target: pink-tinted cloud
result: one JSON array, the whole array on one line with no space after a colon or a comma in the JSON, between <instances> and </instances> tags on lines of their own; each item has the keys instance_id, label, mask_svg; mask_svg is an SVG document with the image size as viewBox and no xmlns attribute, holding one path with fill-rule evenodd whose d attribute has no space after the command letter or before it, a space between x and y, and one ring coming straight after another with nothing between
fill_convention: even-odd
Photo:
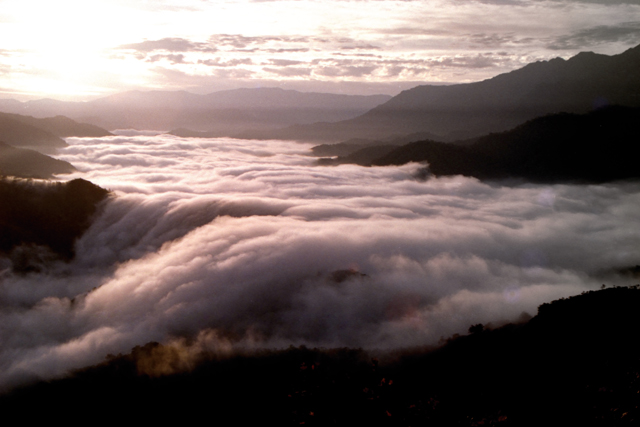
<instances>
[{"instance_id":1,"label":"pink-tinted cloud","mask_svg":"<svg viewBox=\"0 0 640 427\"><path fill-rule=\"evenodd\" d=\"M84 171L80 175L116 192L103 206L93 225L77 244L77 258L69 265L53 265L46 273L14 276L3 259L0 294L0 384L6 388L31 378L50 378L102 360L106 354L123 352L150 341L167 342L177 338L233 333L238 339L225 346L278 347L296 345L392 348L435 343L442 336L465 332L471 324L514 320L524 311L534 315L538 304L608 284L628 284L615 270L638 263L640 257L637 207L640 200L640 187L633 183L581 186L499 185L462 177L419 180L414 175L421 165L369 168L347 165L330 168L317 167L307 154L308 146L290 142L223 139L185 139L164 135L71 140L60 157ZM359 272L336 281L336 270Z\"/></svg>"}]
</instances>

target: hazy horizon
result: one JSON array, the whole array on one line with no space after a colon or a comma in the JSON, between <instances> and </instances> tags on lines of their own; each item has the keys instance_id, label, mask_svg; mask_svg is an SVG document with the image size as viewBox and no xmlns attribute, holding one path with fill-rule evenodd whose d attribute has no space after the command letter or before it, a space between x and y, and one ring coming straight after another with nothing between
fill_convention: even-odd
<instances>
[{"instance_id":1,"label":"hazy horizon","mask_svg":"<svg viewBox=\"0 0 640 427\"><path fill-rule=\"evenodd\" d=\"M612 55L638 44L640 37L640 4L635 0L509 0L407 1L391 0L259 1L249 0L216 2L196 0L155 2L108 0L89 2L66 0L55 2L3 0L0 24L4 42L0 49L0 97L23 100L49 98L64 100L86 100L128 90L185 90L200 94L245 87L278 87L308 92L394 95L417 84L462 83L483 80L539 60L570 57L583 50Z\"/></svg>"}]
</instances>

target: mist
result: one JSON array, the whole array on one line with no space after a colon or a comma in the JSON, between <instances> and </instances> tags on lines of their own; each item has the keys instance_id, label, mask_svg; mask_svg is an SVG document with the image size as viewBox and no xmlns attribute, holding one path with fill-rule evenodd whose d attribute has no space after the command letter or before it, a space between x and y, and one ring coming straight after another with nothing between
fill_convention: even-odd
<instances>
[{"instance_id":1,"label":"mist","mask_svg":"<svg viewBox=\"0 0 640 427\"><path fill-rule=\"evenodd\" d=\"M633 285L615 271L640 264L639 183L620 182L603 185L547 185L488 183L460 176L422 180L424 164L367 168L349 165L327 168L315 166L315 159L308 156L310 145L275 140L185 139L168 135L116 136L100 138L69 138L57 157L74 165L79 170L63 179L83 178L114 192L101 206L90 229L77 241L74 261L54 263L41 273L12 274L9 260L0 260L0 391L26 382L57 377L151 341L168 342L185 337L207 337L207 347L284 348L293 345L390 349L435 344L443 337L466 332L470 325L516 321L524 312L534 315L539 304L606 285Z\"/></svg>"}]
</instances>

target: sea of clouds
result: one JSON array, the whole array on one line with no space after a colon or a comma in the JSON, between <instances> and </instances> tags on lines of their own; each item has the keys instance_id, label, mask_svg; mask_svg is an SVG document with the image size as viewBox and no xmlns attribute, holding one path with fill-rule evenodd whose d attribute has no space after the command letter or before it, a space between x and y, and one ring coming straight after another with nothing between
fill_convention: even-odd
<instances>
[{"instance_id":1,"label":"sea of clouds","mask_svg":"<svg viewBox=\"0 0 640 427\"><path fill-rule=\"evenodd\" d=\"M0 391L33 379L56 378L73 369L99 363L108 354L125 353L150 341L169 342L183 336L198 340L209 350L232 346L247 348L280 348L295 345L389 349L433 344L455 333L465 333L471 324L514 321L524 312L535 315L538 304L606 285L633 285L634 281L615 270L640 264L640 183L614 183L602 185L546 185L485 183L466 177L421 178L423 165L413 164L400 167L316 166L307 145L293 142L226 139L187 139L165 135L119 136L95 139L71 138L57 157L72 163L81 171L63 179L84 178L113 191L87 233L77 243L77 258L69 264L57 264L40 274L16 275L0 266Z\"/></svg>"}]
</instances>

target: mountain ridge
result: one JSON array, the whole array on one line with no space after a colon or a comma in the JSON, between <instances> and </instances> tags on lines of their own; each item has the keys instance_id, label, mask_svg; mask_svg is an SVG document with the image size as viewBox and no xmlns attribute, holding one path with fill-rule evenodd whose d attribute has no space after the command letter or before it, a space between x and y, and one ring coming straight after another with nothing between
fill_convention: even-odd
<instances>
[{"instance_id":1,"label":"mountain ridge","mask_svg":"<svg viewBox=\"0 0 640 427\"><path fill-rule=\"evenodd\" d=\"M392 135L429 132L440 136L440 141L450 141L481 136L488 133L504 131L539 116L561 112L582 113L606 105L640 106L640 45L617 55L610 56L584 52L566 60L559 58L531 63L519 69L478 82L445 86L423 85L406 90L386 102L355 118L331 124L323 123L300 125L261 134L248 132L242 133L242 137L260 139L264 138L295 139L322 142L337 142L355 138L381 139Z\"/></svg>"},{"instance_id":2,"label":"mountain ridge","mask_svg":"<svg viewBox=\"0 0 640 427\"><path fill-rule=\"evenodd\" d=\"M65 161L57 160L33 150L13 147L0 141L0 177L5 176L11 176L23 178L34 178L49 179L53 178L54 174L65 174L77 171L71 164Z\"/></svg>"},{"instance_id":3,"label":"mountain ridge","mask_svg":"<svg viewBox=\"0 0 640 427\"><path fill-rule=\"evenodd\" d=\"M57 115L53 117L39 118L17 114L5 113L0 113L0 117L6 117L19 122L41 129L54 135L60 138L71 137L97 137L112 136L111 133L97 126L85 123L79 123L65 116Z\"/></svg>"},{"instance_id":4,"label":"mountain ridge","mask_svg":"<svg viewBox=\"0 0 640 427\"><path fill-rule=\"evenodd\" d=\"M427 162L429 172L437 176L459 174L489 180L514 178L537 182L602 182L640 177L636 164L637 143L640 139L640 132L635 124L640 123L640 108L612 106L599 109L586 114L561 113L535 118L508 131L482 136L471 144L456 144L433 141L417 141L395 149L368 163L377 166L398 165L410 162ZM350 158L359 158L355 152Z\"/></svg>"},{"instance_id":5,"label":"mountain ridge","mask_svg":"<svg viewBox=\"0 0 640 427\"><path fill-rule=\"evenodd\" d=\"M245 88L214 92L202 96L185 91L128 91L85 102L67 102L51 100L27 101L18 105L7 100L0 102L0 110L10 113L27 114L37 117L61 115L111 130L129 128L141 130L166 130L184 128L192 131L209 132L217 136L230 136L248 129L274 129L298 123L310 123L320 121L338 121L357 116L390 99L390 95L350 95L313 92L302 92L277 88Z\"/></svg>"},{"instance_id":6,"label":"mountain ridge","mask_svg":"<svg viewBox=\"0 0 640 427\"><path fill-rule=\"evenodd\" d=\"M0 113L0 140L10 145L17 147L32 147L53 148L66 147L67 145L65 141L59 137L39 127L17 120L10 115Z\"/></svg>"}]
</instances>

